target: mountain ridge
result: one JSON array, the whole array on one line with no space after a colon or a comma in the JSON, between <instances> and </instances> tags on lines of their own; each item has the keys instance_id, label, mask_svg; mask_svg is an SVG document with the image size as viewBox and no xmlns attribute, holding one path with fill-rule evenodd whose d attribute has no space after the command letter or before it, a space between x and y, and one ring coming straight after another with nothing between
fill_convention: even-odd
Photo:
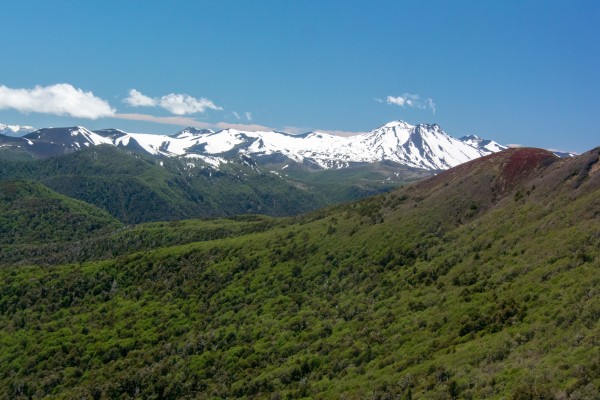
<instances>
[{"instance_id":1,"label":"mountain ridge","mask_svg":"<svg viewBox=\"0 0 600 400\"><path fill-rule=\"evenodd\" d=\"M0 123L0 134L8 136L20 137L36 130L34 127L30 126L13 125Z\"/></svg>"},{"instance_id":2,"label":"mountain ridge","mask_svg":"<svg viewBox=\"0 0 600 400\"><path fill-rule=\"evenodd\" d=\"M183 157L192 161L199 160L218 168L241 155L254 159L257 163L281 170L290 163L302 164L315 170L345 168L353 165L389 161L408 167L432 171L447 169L466 161L506 148L491 140L464 140L451 137L436 124L421 124L413 125L400 120L387 123L368 133L346 137L315 131L297 135L275 131L245 131L234 129L226 129L218 131L188 127L170 136L140 133L130 133L111 128L92 131L80 126L63 128L43 128L9 141L0 139L0 147L17 147L38 157L58 155L101 144L107 144L147 153L154 156Z\"/></svg>"}]
</instances>

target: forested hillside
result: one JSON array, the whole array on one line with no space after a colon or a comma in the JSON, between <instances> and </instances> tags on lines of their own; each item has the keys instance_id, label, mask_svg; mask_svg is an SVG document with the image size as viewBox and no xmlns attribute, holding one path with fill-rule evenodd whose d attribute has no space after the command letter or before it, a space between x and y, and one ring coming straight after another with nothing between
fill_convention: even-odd
<instances>
[{"instance_id":1,"label":"forested hillside","mask_svg":"<svg viewBox=\"0 0 600 400\"><path fill-rule=\"evenodd\" d=\"M66 155L37 160L23 161L0 160L0 180L23 179L38 181L54 191L99 207L124 223L131 223L213 217L232 216L242 214L263 214L275 216L293 215L312 210L330 204L357 199L390 190L400 184L402 180L387 181L379 180L378 175L392 174L387 170L378 173L378 167L366 167L350 169L341 173L333 173L334 179L320 181L307 172L295 179L279 176L269 171L260 169L247 160L240 159L238 163L225 166L217 170L201 162L189 163L184 159L146 156L105 145L101 145ZM412 181L427 175L423 172L407 170L405 181ZM360 176L369 173L368 180Z\"/></svg>"},{"instance_id":2,"label":"forested hillside","mask_svg":"<svg viewBox=\"0 0 600 400\"><path fill-rule=\"evenodd\" d=\"M67 247L55 260L43 263L23 253L19 266L14 259L0 269L0 398L13 398L306 398L453 399L457 398L560 399L594 399L600 391L600 302L600 147L573 159L559 159L545 150L511 149L467 163L426 180L385 194L291 218L246 217L237 219L140 224L80 240L79 252Z\"/></svg>"},{"instance_id":3,"label":"forested hillside","mask_svg":"<svg viewBox=\"0 0 600 400\"><path fill-rule=\"evenodd\" d=\"M2 248L0 260L6 258L10 248L16 248L23 249L24 256L30 257L32 248L45 246L58 243L62 244L76 240L82 240L111 232L122 225L107 213L91 205L61 195L36 182L15 180L16 181L0 181L0 244ZM50 253L48 259L53 258Z\"/></svg>"}]
</instances>

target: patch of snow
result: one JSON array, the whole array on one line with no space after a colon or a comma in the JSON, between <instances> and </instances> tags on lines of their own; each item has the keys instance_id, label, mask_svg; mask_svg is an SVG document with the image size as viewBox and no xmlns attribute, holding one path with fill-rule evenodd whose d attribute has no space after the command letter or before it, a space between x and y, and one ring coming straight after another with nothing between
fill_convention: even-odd
<instances>
[{"instance_id":1,"label":"patch of snow","mask_svg":"<svg viewBox=\"0 0 600 400\"><path fill-rule=\"evenodd\" d=\"M184 157L191 158L195 158L199 159L212 166L213 167L217 168L222 164L226 164L229 162L228 161L224 159L219 157L205 156L197 154L188 154Z\"/></svg>"},{"instance_id":2,"label":"patch of snow","mask_svg":"<svg viewBox=\"0 0 600 400\"><path fill-rule=\"evenodd\" d=\"M131 136L127 135L116 139L115 142L116 144L120 144L124 146L127 146L129 143L131 139Z\"/></svg>"}]
</instances>

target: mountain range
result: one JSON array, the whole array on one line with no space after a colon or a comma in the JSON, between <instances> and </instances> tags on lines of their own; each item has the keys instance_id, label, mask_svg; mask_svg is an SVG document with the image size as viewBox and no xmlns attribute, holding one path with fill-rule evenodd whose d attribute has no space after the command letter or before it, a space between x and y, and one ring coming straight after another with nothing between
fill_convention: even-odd
<instances>
[{"instance_id":1,"label":"mountain range","mask_svg":"<svg viewBox=\"0 0 600 400\"><path fill-rule=\"evenodd\" d=\"M336 203L355 200L371 195L388 191L403 184L430 176L444 169L504 149L500 144L473 136L457 139L448 135L437 125L424 124L413 126L401 121L393 121L369 133L348 137L334 136L320 131L296 135L280 132L242 131L230 129L216 131L187 128L171 136L126 132L115 129L89 130L83 127L53 128L39 129L20 137L0 135L0 180L23 179L40 183L62 195L97 206L123 222L128 223L260 213L274 216L293 215Z\"/></svg>"},{"instance_id":2,"label":"mountain range","mask_svg":"<svg viewBox=\"0 0 600 400\"><path fill-rule=\"evenodd\" d=\"M17 137L25 135L32 132L37 130L31 126L10 125L2 124L0 122L0 134L7 136L15 136Z\"/></svg>"},{"instance_id":3,"label":"mountain range","mask_svg":"<svg viewBox=\"0 0 600 400\"><path fill-rule=\"evenodd\" d=\"M0 147L5 151L10 149L36 157L56 156L103 144L110 145L154 156L181 157L192 163L200 161L217 169L227 163L250 159L258 165L267 166L272 170L281 171L292 165L301 165L312 170L337 169L381 162L389 162L406 167L432 171L439 171L506 148L491 140L485 140L472 135L457 139L447 134L436 124L425 124L411 125L402 121L393 121L367 133L348 137L336 136L321 132L311 132L295 135L274 131L244 131L229 129L217 131L187 128L171 136L139 133L129 133L115 129L106 129L91 131L83 127L57 128L45 128L28 133L21 138L0 136Z\"/></svg>"}]
</instances>

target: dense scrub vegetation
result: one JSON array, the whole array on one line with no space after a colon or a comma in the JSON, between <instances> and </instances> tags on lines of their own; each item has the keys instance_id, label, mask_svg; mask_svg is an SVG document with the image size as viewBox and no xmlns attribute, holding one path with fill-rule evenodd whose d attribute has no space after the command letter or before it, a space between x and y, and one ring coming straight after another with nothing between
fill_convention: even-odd
<instances>
[{"instance_id":1,"label":"dense scrub vegetation","mask_svg":"<svg viewBox=\"0 0 600 400\"><path fill-rule=\"evenodd\" d=\"M81 235L70 240L58 241L48 243L20 242L4 245L0 257L0 265L22 265L35 264L43 266L113 258L124 254L187 243L212 240L261 232L276 226L287 224L286 220L254 215L245 215L236 217L201 220L189 220L148 223L130 226L123 226L116 230L104 231L91 235Z\"/></svg>"},{"instance_id":2,"label":"dense scrub vegetation","mask_svg":"<svg viewBox=\"0 0 600 400\"><path fill-rule=\"evenodd\" d=\"M0 276L0 398L251 398L592 399L600 392L600 268L600 172L597 149L575 159L558 161L545 152L520 148L478 160L421 183L387 194L289 219L250 217L239 220L191 221L143 225L102 236L118 247L113 255L91 250L72 264L37 266L3 266ZM88 246L102 246L102 239Z\"/></svg>"}]
</instances>

